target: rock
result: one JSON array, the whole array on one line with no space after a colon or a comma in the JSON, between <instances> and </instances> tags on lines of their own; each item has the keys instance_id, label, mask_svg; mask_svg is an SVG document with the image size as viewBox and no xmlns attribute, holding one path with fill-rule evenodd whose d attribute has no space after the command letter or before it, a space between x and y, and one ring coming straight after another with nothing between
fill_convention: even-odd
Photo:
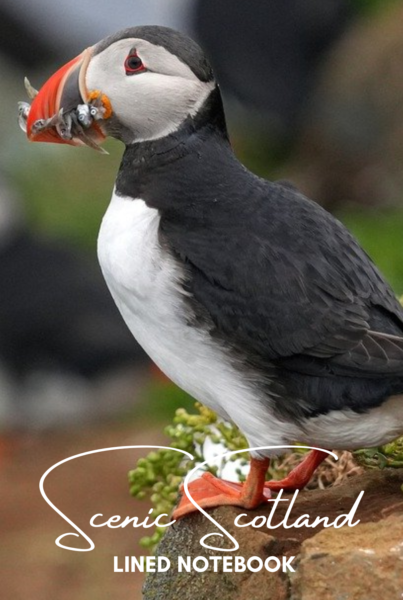
<instances>
[{"instance_id":1,"label":"rock","mask_svg":"<svg viewBox=\"0 0 403 600\"><path fill-rule=\"evenodd\" d=\"M345 528L342 532L333 529L321 532L302 544L298 571L293 581L293 600L341 600L377 600L381 597L385 599L401 599L403 595L403 513L388 518L377 523L367 523L352 529Z\"/></svg>"},{"instance_id":2,"label":"rock","mask_svg":"<svg viewBox=\"0 0 403 600\"><path fill-rule=\"evenodd\" d=\"M144 595L145 600L191 600L195 598L199 600L241 600L245 598L256 600L286 600L288 583L285 576L276 574L268 578L266 572L250 573L228 573L207 571L203 573L178 573L177 569L173 568L167 572L149 575L145 584ZM157 555L169 557L172 566L177 564L178 556L204 557L217 556L219 552L209 551L201 547L199 540L205 535L215 530L213 526L202 514L195 514L181 521L166 534L158 548ZM246 557L258 556L264 559L273 554L273 546L276 542L274 538L255 529L251 537L249 528L239 529L234 526L234 520L239 511L231 506L211 511L211 515L230 533L235 536L240 546L239 551L230 554ZM210 542L220 547L227 547L222 537L213 537Z\"/></svg>"},{"instance_id":3,"label":"rock","mask_svg":"<svg viewBox=\"0 0 403 600\"><path fill-rule=\"evenodd\" d=\"M234 527L234 518L241 513L246 513L248 521L258 515L269 516L272 505L262 506L254 511L245 511L232 507L221 507L210 511L211 516L236 538L240 546L238 551L225 553L206 550L200 544L200 538L214 531L214 525L200 514L194 514L180 521L168 530L158 548L157 555L169 557L172 568L164 573L149 573L143 591L145 600L314 600L370 600L374 599L395 600L403 598L403 469L386 469L382 471L376 470L353 477L342 485L324 490L301 492L291 512L289 524L303 514L309 514L312 520L317 516L328 516L331 522L339 515L348 513L362 489L364 494L355 517L361 521L354 529L344 526L340 529L319 527L285 528L281 526L277 529L245 527ZM254 555L263 559L271 556L296 558L292 563L296 573L269 572L264 569L254 573L223 572L222 563L216 573L211 569L204 572L177 572L178 557L242 556L247 559ZM272 524L279 523L284 517L289 503L280 504ZM208 539L210 543L219 547L229 547L226 539L215 536Z\"/></svg>"}]
</instances>

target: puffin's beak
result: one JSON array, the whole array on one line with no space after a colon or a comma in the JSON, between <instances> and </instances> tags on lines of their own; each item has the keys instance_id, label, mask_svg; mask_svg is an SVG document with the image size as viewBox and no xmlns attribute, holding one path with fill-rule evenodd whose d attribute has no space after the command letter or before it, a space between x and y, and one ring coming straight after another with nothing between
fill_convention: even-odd
<instances>
[{"instance_id":1,"label":"puffin's beak","mask_svg":"<svg viewBox=\"0 0 403 600\"><path fill-rule=\"evenodd\" d=\"M89 100L90 95L85 84L85 77L88 65L92 56L92 46L62 67L50 77L35 96L26 118L26 131L29 141L42 142L64 143L76 146L83 145L96 145L104 141L105 137L98 124L94 121L88 129L82 131L82 135L76 135L74 128L71 134L61 135L61 127L60 123L65 124L60 115L65 115L74 110L80 105L86 104Z\"/></svg>"}]
</instances>

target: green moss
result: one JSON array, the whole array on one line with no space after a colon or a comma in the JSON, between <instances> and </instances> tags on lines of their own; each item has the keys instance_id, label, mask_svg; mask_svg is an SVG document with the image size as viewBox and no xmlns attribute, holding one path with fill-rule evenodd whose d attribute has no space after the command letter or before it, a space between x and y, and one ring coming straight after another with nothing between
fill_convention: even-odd
<instances>
[{"instance_id":1,"label":"green moss","mask_svg":"<svg viewBox=\"0 0 403 600\"><path fill-rule=\"evenodd\" d=\"M356 450L353 454L358 463L367 468L378 468L382 469L387 467L392 468L403 468L403 437L381 447L368 449Z\"/></svg>"}]
</instances>

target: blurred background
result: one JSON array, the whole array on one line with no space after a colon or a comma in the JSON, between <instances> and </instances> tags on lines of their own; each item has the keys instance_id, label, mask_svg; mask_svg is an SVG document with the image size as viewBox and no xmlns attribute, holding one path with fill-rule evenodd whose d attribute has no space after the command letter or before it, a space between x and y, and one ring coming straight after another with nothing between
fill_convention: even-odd
<instances>
[{"instance_id":1,"label":"blurred background","mask_svg":"<svg viewBox=\"0 0 403 600\"><path fill-rule=\"evenodd\" d=\"M141 454L129 451L98 455L65 465L49 477L48 493L53 502L93 537L97 549L90 553L70 553L54 546L54 538L67 531L61 519L42 501L37 484L44 471L59 460L78 453L107 446L164 443L163 424L170 420L176 407L191 404L191 400L164 379L132 339L109 296L96 261L96 241L99 224L108 204L123 148L117 142L107 141L108 157L67 147L29 144L17 124L17 101L26 100L23 79L26 75L38 89L54 69L109 34L131 25L160 24L180 29L196 38L210 57L223 92L230 134L237 155L253 171L271 179L287 179L344 221L385 274L398 295L403 294L403 267L401 237L403 226L403 7L401 0L213 0L89 0L35 0L2 0L0 9L0 479L1 566L0 583L4 598L41 600L60 599L91 600L141 598L142 577L112 573L112 556L143 553L137 542L142 533L136 530L88 530L88 519L95 513L145 516L148 508L129 498L126 474Z\"/></svg>"}]
</instances>

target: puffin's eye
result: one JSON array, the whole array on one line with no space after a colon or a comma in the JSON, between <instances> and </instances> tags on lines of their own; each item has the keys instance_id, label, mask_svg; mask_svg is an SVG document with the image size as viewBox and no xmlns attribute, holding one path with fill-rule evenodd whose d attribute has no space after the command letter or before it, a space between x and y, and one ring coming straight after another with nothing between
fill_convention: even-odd
<instances>
[{"instance_id":1,"label":"puffin's eye","mask_svg":"<svg viewBox=\"0 0 403 600\"><path fill-rule=\"evenodd\" d=\"M124 64L126 73L126 75L132 75L140 72L146 70L141 59L137 54L138 53L134 53L129 55L126 59Z\"/></svg>"}]
</instances>

